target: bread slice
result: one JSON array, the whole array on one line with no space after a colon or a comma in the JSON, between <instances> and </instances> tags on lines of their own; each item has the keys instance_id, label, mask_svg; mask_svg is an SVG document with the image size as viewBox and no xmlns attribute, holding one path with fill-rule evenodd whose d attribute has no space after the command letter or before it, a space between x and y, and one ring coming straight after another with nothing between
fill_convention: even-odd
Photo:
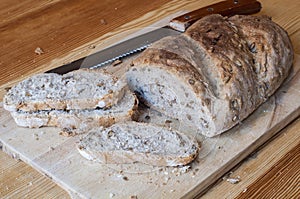
<instances>
[{"instance_id":1,"label":"bread slice","mask_svg":"<svg viewBox=\"0 0 300 199\"><path fill-rule=\"evenodd\" d=\"M21 82L9 90L4 99L4 108L9 111L26 111L30 112L42 110L49 110L53 109L60 110L83 109L89 109L109 107L116 103L123 96L126 83L123 79L120 80L112 75L101 70L79 69L80 70L73 71L63 75L52 73L46 73L35 75Z\"/></svg>"},{"instance_id":2,"label":"bread slice","mask_svg":"<svg viewBox=\"0 0 300 199\"><path fill-rule=\"evenodd\" d=\"M56 110L44 111L28 112L21 111L11 112L11 114L17 124L18 125L24 127L37 128L45 126L59 127L71 131L77 132L76 134L81 131L85 131L91 128L99 126L109 126L117 122L125 121L130 120L134 113L138 105L137 99L135 95L127 89L123 97L117 104L113 106L109 109L96 109L74 110Z\"/></svg>"},{"instance_id":3,"label":"bread slice","mask_svg":"<svg viewBox=\"0 0 300 199\"><path fill-rule=\"evenodd\" d=\"M154 109L189 125L197 127L202 134L208 137L213 137L231 128L246 118L275 92L288 75L292 65L293 53L291 42L286 32L269 18L265 16L236 16L229 18L225 18L220 15L209 15L196 22L183 34L164 38L158 41L145 50L133 61L133 65L126 73L128 84L131 90L137 93L139 98L146 104Z\"/></svg>"},{"instance_id":4,"label":"bread slice","mask_svg":"<svg viewBox=\"0 0 300 199\"><path fill-rule=\"evenodd\" d=\"M138 162L156 166L171 166L186 165L195 159L199 150L199 146L196 140L181 133L171 129L156 125L147 123L141 123L130 121L132 122L117 123L107 128L96 128L91 130L80 142L78 146L78 150L82 156L90 160L102 163L111 163L122 164Z\"/></svg>"}]
</instances>

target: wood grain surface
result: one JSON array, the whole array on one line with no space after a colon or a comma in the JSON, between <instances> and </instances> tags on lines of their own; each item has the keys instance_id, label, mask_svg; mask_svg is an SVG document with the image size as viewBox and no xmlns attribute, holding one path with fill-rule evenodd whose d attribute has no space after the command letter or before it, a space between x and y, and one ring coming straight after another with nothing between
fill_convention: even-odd
<instances>
[{"instance_id":1,"label":"wood grain surface","mask_svg":"<svg viewBox=\"0 0 300 199\"><path fill-rule=\"evenodd\" d=\"M0 97L5 93L5 88L30 75L38 72L42 72L87 55L91 49L99 49L114 42L116 38L122 38L122 32L138 28L146 27L173 13L183 10L190 10L204 6L218 1L207 0L199 1L160 1L156 0L148 1L133 1L125 0L120 2L115 0L107 1L92 1L50 0L46 1L30 0L18 1L2 0L0 6ZM284 136L277 137L257 153L266 154L246 161L238 167L236 171L246 170L253 173L252 177L243 176L242 181L233 185L224 180L214 188L207 195L216 193L216 198L226 198L243 197L242 193L246 193L252 189L255 190L247 193L261 194L265 191L270 191L270 187L278 187L277 180L290 181L280 185L281 189L275 189L272 196L279 198L289 193L299 195L299 191L292 188L298 185L296 180L300 178L297 168L292 162L297 161L297 156L292 154L299 154L297 148L279 147L290 140L293 133L297 135L300 121L298 120L286 128L289 130L279 133ZM62 189L52 183L47 177L43 176L22 162L13 160L2 152L0 152L0 197L31 198L63 198L68 196ZM300 15L299 10L300 6L298 1L261 0L263 7L261 14L267 14L287 30L291 38L296 53L300 55ZM287 172L283 175L278 175L274 178L268 177L271 170L276 173ZM268 158L272 154L279 154L280 159L273 161ZM45 52L39 55L34 52L38 46ZM260 164L270 170L257 169ZM242 182L247 182L247 188L244 187ZM299 143L299 138L295 137L294 141ZM263 186L267 181L271 186ZM296 176L293 178L287 178L283 176ZM225 195L237 191L234 195ZM286 162L280 165L279 162ZM28 178L24 177L28 173ZM219 192L216 190L224 190Z\"/></svg>"},{"instance_id":2,"label":"wood grain surface","mask_svg":"<svg viewBox=\"0 0 300 199\"><path fill-rule=\"evenodd\" d=\"M218 198L222 195L222 198L297 198L300 192L298 184L299 185L300 174L300 169L299 165L300 159L300 117L291 124L276 136L258 149L247 158L228 173L209 189L202 197L203 199ZM240 177L241 181L237 184L232 184L225 180L229 177L235 178Z\"/></svg>"}]
</instances>

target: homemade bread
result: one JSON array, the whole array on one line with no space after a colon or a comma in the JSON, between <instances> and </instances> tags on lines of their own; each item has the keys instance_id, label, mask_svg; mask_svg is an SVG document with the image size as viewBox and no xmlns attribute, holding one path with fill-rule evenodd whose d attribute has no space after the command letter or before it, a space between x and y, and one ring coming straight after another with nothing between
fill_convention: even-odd
<instances>
[{"instance_id":1,"label":"homemade bread","mask_svg":"<svg viewBox=\"0 0 300 199\"><path fill-rule=\"evenodd\" d=\"M91 130L80 142L78 146L78 149L81 155L90 160L102 163L126 163L141 162L147 164L158 166L172 166L185 165L192 161L198 154L199 146L196 140L178 132L164 127L150 124L133 122L126 122L124 123L118 123L106 128L96 128Z\"/></svg>"},{"instance_id":2,"label":"homemade bread","mask_svg":"<svg viewBox=\"0 0 300 199\"><path fill-rule=\"evenodd\" d=\"M117 122L125 121L130 120L134 112L137 107L138 103L136 96L131 92L127 89L124 96L119 101L117 104L108 109L95 109L73 110L57 110L29 112L19 111L11 112L11 114L18 126L36 128L47 126L59 127L67 131L72 131L76 132L85 131L91 128L99 126L109 126Z\"/></svg>"},{"instance_id":3,"label":"homemade bread","mask_svg":"<svg viewBox=\"0 0 300 199\"><path fill-rule=\"evenodd\" d=\"M236 16L229 18L225 18L219 15L211 15L201 19L195 23L182 35L167 37L156 42L142 53L133 61L133 65L126 73L128 83L131 90L137 93L141 100L152 108L172 117L177 118L182 122L197 126L200 132L204 135L210 137L217 135L231 128L244 119L270 97L288 75L293 61L293 49L287 33L267 16Z\"/></svg>"},{"instance_id":4,"label":"homemade bread","mask_svg":"<svg viewBox=\"0 0 300 199\"><path fill-rule=\"evenodd\" d=\"M98 107L103 108L109 107L116 103L123 95L126 82L115 77L101 70L79 69L80 70L73 71L63 75L52 73L46 73L35 75L21 82L9 90L3 100L5 109L9 111L25 111L32 112L42 110L50 110L54 109L59 110L86 109L93 109Z\"/></svg>"}]
</instances>

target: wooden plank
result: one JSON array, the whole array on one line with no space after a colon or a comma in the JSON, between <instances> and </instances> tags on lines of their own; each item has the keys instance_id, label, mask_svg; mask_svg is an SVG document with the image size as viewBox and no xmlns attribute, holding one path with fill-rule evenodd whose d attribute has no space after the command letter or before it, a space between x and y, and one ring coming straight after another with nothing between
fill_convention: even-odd
<instances>
[{"instance_id":1,"label":"wooden plank","mask_svg":"<svg viewBox=\"0 0 300 199\"><path fill-rule=\"evenodd\" d=\"M193 197L203 190L266 141L300 114L300 91L300 56L296 56L295 64L292 73L282 87L264 104L240 125L234 128L228 132L214 138L205 138L201 136L197 137L202 142L202 149L196 161L191 164L191 168L189 172L179 174L174 168L155 167L141 164L117 165L104 165L93 163L82 158L76 149L76 143L79 137L65 138L58 134L59 130L55 128L30 129L17 127L8 113L0 108L0 124L5 124L5 127L0 125L0 141L2 142L4 151L15 155L41 172L46 174L70 193L82 197L93 197L108 196L113 193L116 198L122 198L137 194L140 198L159 197L176 198L184 196ZM193 129L182 124L176 124L181 128L193 130ZM151 120L155 118L151 114ZM164 122L158 117L158 121ZM112 69L116 70L116 66Z\"/></svg>"},{"instance_id":2,"label":"wooden plank","mask_svg":"<svg viewBox=\"0 0 300 199\"><path fill-rule=\"evenodd\" d=\"M119 40L124 36L148 26L158 21L179 11L199 8L216 1L208 0L201 1L193 0L187 4L186 1L170 0L153 1L149 0L143 1L136 0L126 1L111 0L108 5L107 1L99 1L95 0L87 1L71 0L65 1L61 0L51 1L47 3L35 0L27 0L20 4L11 4L9 0L5 0L3 4L3 10L0 16L5 20L0 20L0 41L1 45L0 62L0 66L2 74L0 77L0 98L5 93L4 88L9 87L32 74L43 72L86 56L91 53L101 49ZM45 52L38 56L34 51L38 46ZM105 23L100 21L105 20Z\"/></svg>"},{"instance_id":3,"label":"wooden plank","mask_svg":"<svg viewBox=\"0 0 300 199\"><path fill-rule=\"evenodd\" d=\"M109 1L109 7L106 1L99 1L95 0L87 1L72 0L64 1L63 0L49 1L28 0L21 3L16 3L9 0L1 1L0 16L0 33L0 44L1 42L0 65L2 74L0 78L0 85L20 78L21 75L26 76L38 71L40 72L50 69L48 65L56 58L64 57L73 50L121 26L127 22L131 21L167 3L170 0L154 1L149 0L145 1L133 0L129 2L114 0ZM37 47L43 48L44 54L38 55L34 52ZM105 24L100 21L105 19Z\"/></svg>"},{"instance_id":4,"label":"wooden plank","mask_svg":"<svg viewBox=\"0 0 300 199\"><path fill-rule=\"evenodd\" d=\"M248 158L239 166L228 173L204 195L200 198L204 199L217 198L222 195L225 198L265 198L263 197L272 198L295 198L300 195L299 183L300 175L300 169L299 165L300 159L300 117L296 121L266 144L262 150L258 150ZM240 177L241 181L237 184L232 184L226 181L229 176L233 178Z\"/></svg>"},{"instance_id":5,"label":"wooden plank","mask_svg":"<svg viewBox=\"0 0 300 199\"><path fill-rule=\"evenodd\" d=\"M1 152L0 159L0 179L1 177L0 186L0 197L3 198L69 198L68 194L60 188L58 188L56 184L48 179L43 175L39 173L34 170L29 170L27 164L19 160L13 159L8 155Z\"/></svg>"}]
</instances>

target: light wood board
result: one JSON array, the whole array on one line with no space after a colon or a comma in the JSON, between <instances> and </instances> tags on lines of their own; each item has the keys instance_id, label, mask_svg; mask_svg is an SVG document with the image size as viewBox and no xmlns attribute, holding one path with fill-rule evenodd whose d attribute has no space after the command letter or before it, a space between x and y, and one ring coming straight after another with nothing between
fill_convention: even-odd
<instances>
[{"instance_id":1,"label":"light wood board","mask_svg":"<svg viewBox=\"0 0 300 199\"><path fill-rule=\"evenodd\" d=\"M184 196L194 196L202 191L230 169L299 115L300 111L300 71L300 56L296 56L292 73L282 87L265 103L247 119L231 130L221 135L214 138L206 138L199 136L202 145L202 149L196 161L191 164L188 172L179 172L184 169L176 168L155 167L137 163L126 165L103 165L91 162L81 157L75 147L79 137L74 137L66 138L59 135L59 129L55 128L50 128L30 129L17 127L9 113L0 106L0 142L3 150L15 157L22 160L48 176L65 189L73 196L87 198L109 198L111 195L114 198L125 198L135 195L139 198L178 198ZM182 123L178 128L186 128Z\"/></svg>"}]
</instances>

